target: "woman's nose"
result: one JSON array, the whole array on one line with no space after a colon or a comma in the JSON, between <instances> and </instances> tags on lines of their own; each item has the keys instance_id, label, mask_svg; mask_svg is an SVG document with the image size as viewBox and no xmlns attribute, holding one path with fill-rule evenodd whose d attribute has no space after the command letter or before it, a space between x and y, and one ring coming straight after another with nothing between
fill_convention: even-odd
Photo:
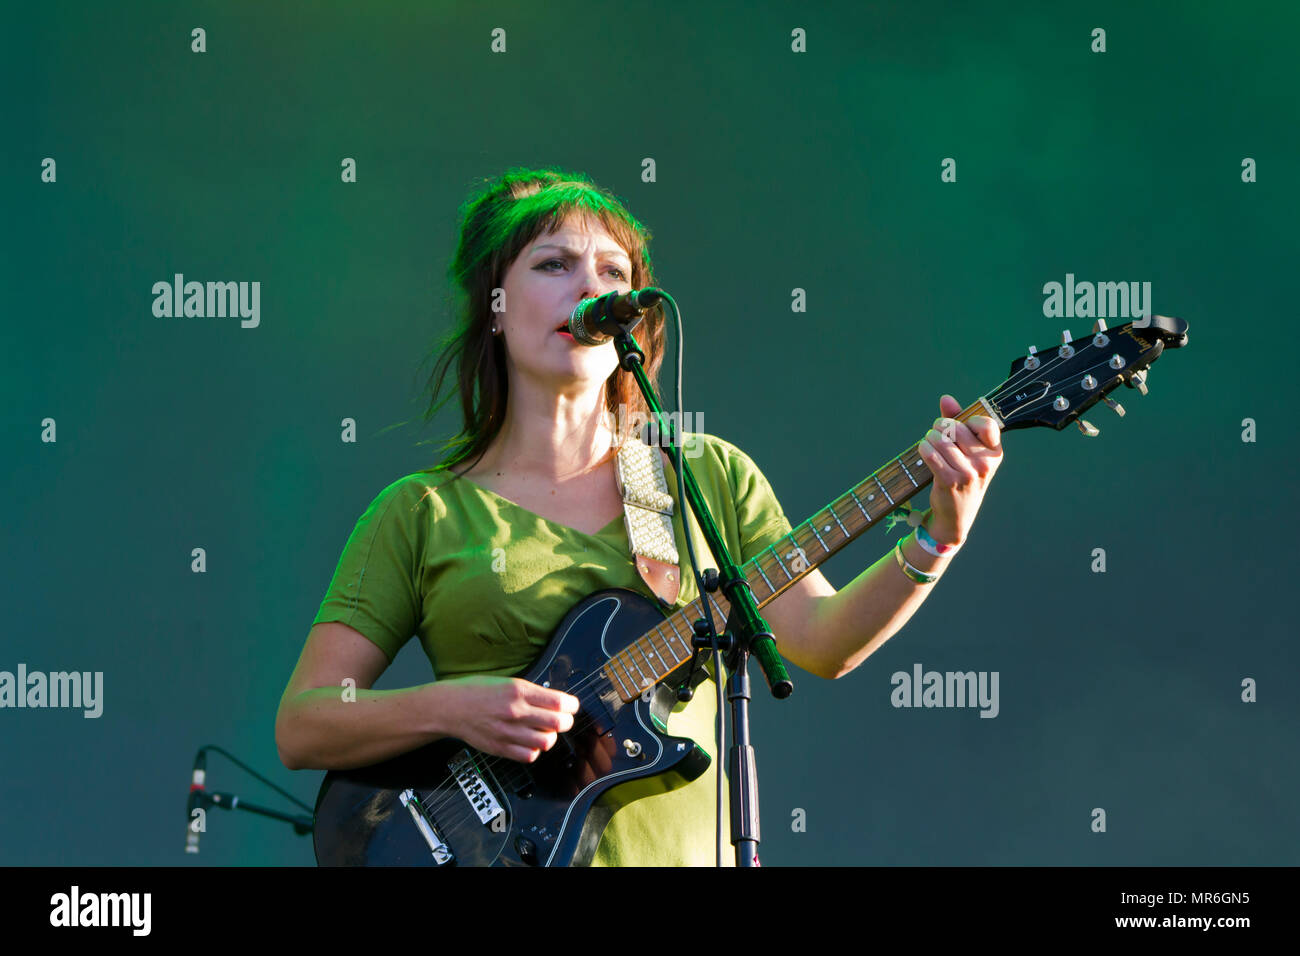
<instances>
[{"instance_id":1,"label":"woman's nose","mask_svg":"<svg viewBox=\"0 0 1300 956\"><path fill-rule=\"evenodd\" d=\"M598 274L594 266L584 264L580 270L580 280L579 284L580 290L579 300L598 297L606 291L600 282Z\"/></svg>"}]
</instances>

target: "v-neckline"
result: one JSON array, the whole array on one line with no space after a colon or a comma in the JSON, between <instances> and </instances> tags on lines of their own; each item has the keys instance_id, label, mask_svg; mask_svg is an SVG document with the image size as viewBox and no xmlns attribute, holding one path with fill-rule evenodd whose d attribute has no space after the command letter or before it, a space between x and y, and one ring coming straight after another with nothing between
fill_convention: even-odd
<instances>
[{"instance_id":1,"label":"v-neckline","mask_svg":"<svg viewBox=\"0 0 1300 956\"><path fill-rule=\"evenodd\" d=\"M623 514L618 515L603 527L594 533L588 533L545 517L494 491L463 475L456 475L454 480L465 481L481 493L492 497L539 521L573 534L589 538L600 538L608 533L616 524L620 524L624 518Z\"/></svg>"}]
</instances>

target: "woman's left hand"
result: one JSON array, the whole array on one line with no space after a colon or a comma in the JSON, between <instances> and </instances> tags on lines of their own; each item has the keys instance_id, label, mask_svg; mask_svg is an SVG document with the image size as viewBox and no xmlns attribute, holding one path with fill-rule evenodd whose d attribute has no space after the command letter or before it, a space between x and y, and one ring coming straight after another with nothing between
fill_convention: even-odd
<instances>
[{"instance_id":1,"label":"woman's left hand","mask_svg":"<svg viewBox=\"0 0 1300 956\"><path fill-rule=\"evenodd\" d=\"M944 394L940 401L941 416L918 446L920 454L934 476L929 498L930 515L925 527L938 544L959 545L965 541L988 486L1002 459L999 425L991 418L983 415L973 416L965 423L954 418L964 407L953 396Z\"/></svg>"}]
</instances>

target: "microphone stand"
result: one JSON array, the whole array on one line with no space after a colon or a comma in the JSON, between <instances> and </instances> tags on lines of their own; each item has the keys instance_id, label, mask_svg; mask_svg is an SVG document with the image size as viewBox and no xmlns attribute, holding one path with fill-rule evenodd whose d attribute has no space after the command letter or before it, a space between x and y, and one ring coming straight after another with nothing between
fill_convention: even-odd
<instances>
[{"instance_id":1,"label":"microphone stand","mask_svg":"<svg viewBox=\"0 0 1300 956\"><path fill-rule=\"evenodd\" d=\"M187 806L187 834L186 853L199 854L199 835L206 831L206 813L209 808L218 807L224 810L243 810L292 824L296 835L306 835L314 831L314 817L284 812L246 801L236 794L221 792L208 792L205 787L206 775L206 755L209 750L220 754L303 809L311 811L310 807L220 747L213 745L201 746L196 755ZM196 810L202 810L203 826L196 829L194 816Z\"/></svg>"},{"instance_id":2,"label":"microphone stand","mask_svg":"<svg viewBox=\"0 0 1300 956\"><path fill-rule=\"evenodd\" d=\"M246 801L235 794L214 791L204 793L198 797L198 804L205 809L213 806L228 810L244 810L292 824L296 835L305 835L313 832L314 824L313 818L297 814L290 814Z\"/></svg>"},{"instance_id":3,"label":"microphone stand","mask_svg":"<svg viewBox=\"0 0 1300 956\"><path fill-rule=\"evenodd\" d=\"M753 747L750 743L748 708L750 685L747 667L751 653L757 658L774 697L782 700L791 694L794 687L776 649L775 641L766 622L759 614L756 600L738 566L733 562L691 470L678 445L679 435L669 429L643 366L644 354L629 331L620 324L613 338L621 367L633 374L648 405L659 422L659 441L683 476L678 495L688 503L722 572L717 577L705 571L705 590L713 591L720 586L728 599L730 611L722 637L715 637L707 595L699 594L700 606L706 610L702 628L698 623L691 643L698 650L709 649L715 642L725 652L728 671L727 697L731 704L732 732L729 763L732 841L738 867L760 866L757 850L760 841L757 774ZM683 513L683 532L690 533Z\"/></svg>"}]
</instances>

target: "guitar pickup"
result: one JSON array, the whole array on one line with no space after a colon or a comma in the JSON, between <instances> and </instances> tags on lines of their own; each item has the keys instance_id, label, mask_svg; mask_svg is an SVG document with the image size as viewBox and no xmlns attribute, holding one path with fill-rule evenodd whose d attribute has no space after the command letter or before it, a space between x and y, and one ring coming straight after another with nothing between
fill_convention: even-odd
<instances>
[{"instance_id":1,"label":"guitar pickup","mask_svg":"<svg viewBox=\"0 0 1300 956\"><path fill-rule=\"evenodd\" d=\"M419 798L412 789L408 788L399 794L400 801L408 809L417 828L429 846L436 865L441 866L455 862L455 857L438 830L432 819L428 814Z\"/></svg>"},{"instance_id":2,"label":"guitar pickup","mask_svg":"<svg viewBox=\"0 0 1300 956\"><path fill-rule=\"evenodd\" d=\"M481 775L478 768L468 750L463 750L447 763L462 791L482 823L487 825L505 812Z\"/></svg>"}]
</instances>

